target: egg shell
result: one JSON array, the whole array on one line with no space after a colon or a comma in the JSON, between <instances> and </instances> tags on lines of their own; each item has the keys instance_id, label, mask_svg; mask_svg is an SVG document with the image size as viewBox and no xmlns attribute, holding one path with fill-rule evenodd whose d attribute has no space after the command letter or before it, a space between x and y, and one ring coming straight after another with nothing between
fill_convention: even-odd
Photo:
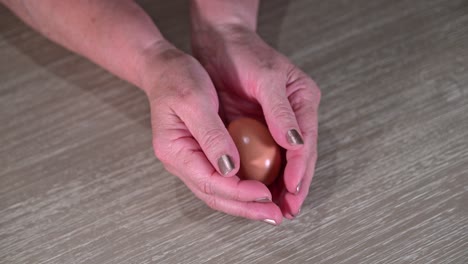
<instances>
[{"instance_id":1,"label":"egg shell","mask_svg":"<svg viewBox=\"0 0 468 264\"><path fill-rule=\"evenodd\" d=\"M279 147L272 137L267 127L257 120L249 118L241 118L229 123L228 130L240 154L240 169L238 175L241 179L257 180L267 185L273 183L279 173L281 165L281 156Z\"/></svg>"}]
</instances>

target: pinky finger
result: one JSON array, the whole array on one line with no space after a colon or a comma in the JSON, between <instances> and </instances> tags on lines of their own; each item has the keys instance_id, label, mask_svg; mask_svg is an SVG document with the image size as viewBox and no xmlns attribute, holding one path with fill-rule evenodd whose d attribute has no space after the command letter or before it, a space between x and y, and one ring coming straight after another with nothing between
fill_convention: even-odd
<instances>
[{"instance_id":1,"label":"pinky finger","mask_svg":"<svg viewBox=\"0 0 468 264\"><path fill-rule=\"evenodd\" d=\"M302 186L297 194L293 194L288 192L287 191L281 199L281 209L286 218L290 219L296 217L300 213L302 205L308 194L309 190L312 180L315 166L315 162L309 165L306 171L306 174L303 179L301 185Z\"/></svg>"},{"instance_id":2,"label":"pinky finger","mask_svg":"<svg viewBox=\"0 0 468 264\"><path fill-rule=\"evenodd\" d=\"M195 195L202 200L211 208L215 210L223 212L230 215L236 216L258 221L263 221L269 224L276 225L281 224L283 217L282 213L279 207L275 204L271 202L267 203L249 202L244 202L232 200L225 199L218 196L205 194L204 192L194 191ZM192 189L192 190L196 190L196 188Z\"/></svg>"}]
</instances>

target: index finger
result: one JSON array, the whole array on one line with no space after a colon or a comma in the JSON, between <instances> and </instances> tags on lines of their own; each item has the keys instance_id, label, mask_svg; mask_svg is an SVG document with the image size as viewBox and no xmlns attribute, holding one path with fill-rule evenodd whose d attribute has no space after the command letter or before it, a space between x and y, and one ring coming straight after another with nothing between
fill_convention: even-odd
<instances>
[{"instance_id":1,"label":"index finger","mask_svg":"<svg viewBox=\"0 0 468 264\"><path fill-rule=\"evenodd\" d=\"M289 97L290 102L294 111L299 125L304 137L304 148L296 150L289 150L286 154L287 162L284 173L284 183L288 192L292 194L298 194L304 188L308 189L313 173L317 156L318 118L318 109L320 98L320 91L315 83L309 78L305 76L298 81L291 84L295 87L287 87L292 91Z\"/></svg>"},{"instance_id":2,"label":"index finger","mask_svg":"<svg viewBox=\"0 0 468 264\"><path fill-rule=\"evenodd\" d=\"M260 182L251 180L241 180L237 177L224 177L215 170L206 156L202 151L197 141L192 137L185 136L179 137L171 143L173 148L178 149L176 152L169 152L166 154L171 156L166 159L172 161L170 166L172 171L180 176L181 179L190 187L197 188L197 190L208 195L213 195L228 199L247 202L254 201L266 202L271 201L271 194L268 188Z\"/></svg>"}]
</instances>

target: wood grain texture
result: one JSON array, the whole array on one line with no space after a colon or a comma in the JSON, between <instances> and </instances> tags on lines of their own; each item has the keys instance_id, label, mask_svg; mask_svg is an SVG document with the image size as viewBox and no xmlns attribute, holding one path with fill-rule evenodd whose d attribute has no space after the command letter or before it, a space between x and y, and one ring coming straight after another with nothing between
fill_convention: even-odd
<instances>
[{"instance_id":1,"label":"wood grain texture","mask_svg":"<svg viewBox=\"0 0 468 264\"><path fill-rule=\"evenodd\" d=\"M284 1L262 1L258 31L272 45L288 56L318 82L323 92L320 114L319 158L315 178L301 215L296 219L275 227L214 212L194 197L182 183L166 171L152 153L148 103L143 93L82 58L53 44L24 25L4 8L0 10L0 263L349 263L468 263L468 1L462 0ZM140 1L167 37L182 49L189 50L188 3L179 1Z\"/></svg>"}]
</instances>

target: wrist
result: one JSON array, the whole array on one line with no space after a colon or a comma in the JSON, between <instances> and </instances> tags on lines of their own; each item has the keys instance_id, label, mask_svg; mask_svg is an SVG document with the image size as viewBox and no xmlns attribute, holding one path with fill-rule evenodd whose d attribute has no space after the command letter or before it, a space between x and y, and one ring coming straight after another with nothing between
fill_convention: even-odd
<instances>
[{"instance_id":1,"label":"wrist","mask_svg":"<svg viewBox=\"0 0 468 264\"><path fill-rule=\"evenodd\" d=\"M159 80L169 68L173 67L174 62L178 61L189 60L190 56L178 49L165 39L153 43L144 49L140 56L141 59L139 73L139 87L149 96L151 96L159 83Z\"/></svg>"},{"instance_id":2,"label":"wrist","mask_svg":"<svg viewBox=\"0 0 468 264\"><path fill-rule=\"evenodd\" d=\"M258 5L258 0L236 0L232 1L204 0L191 0L191 17L192 35L196 37L200 32L213 31L211 30L220 31L224 31L232 28L236 28L255 32L256 30Z\"/></svg>"}]
</instances>

